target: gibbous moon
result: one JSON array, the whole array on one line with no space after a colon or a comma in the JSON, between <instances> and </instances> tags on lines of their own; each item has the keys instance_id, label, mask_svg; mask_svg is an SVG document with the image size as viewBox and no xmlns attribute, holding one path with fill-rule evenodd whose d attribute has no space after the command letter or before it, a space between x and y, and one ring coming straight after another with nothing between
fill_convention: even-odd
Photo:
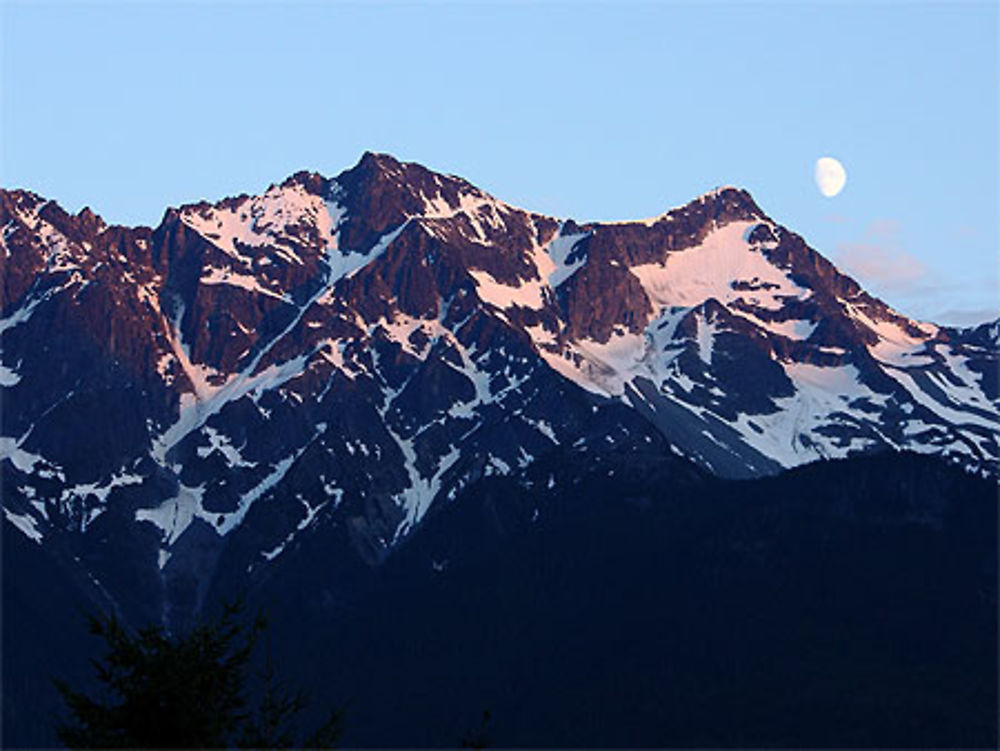
<instances>
[{"instance_id":1,"label":"gibbous moon","mask_svg":"<svg viewBox=\"0 0 1000 751\"><path fill-rule=\"evenodd\" d=\"M832 197L840 193L846 182L846 172L842 164L833 157L822 157L817 160L815 167L815 180L821 193L827 197Z\"/></svg>"}]
</instances>

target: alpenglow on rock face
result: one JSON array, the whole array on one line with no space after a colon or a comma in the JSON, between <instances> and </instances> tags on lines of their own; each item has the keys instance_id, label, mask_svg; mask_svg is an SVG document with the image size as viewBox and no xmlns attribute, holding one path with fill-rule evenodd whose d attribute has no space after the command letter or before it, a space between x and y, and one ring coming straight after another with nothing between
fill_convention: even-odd
<instances>
[{"instance_id":1,"label":"alpenglow on rock face","mask_svg":"<svg viewBox=\"0 0 1000 751\"><path fill-rule=\"evenodd\" d=\"M561 446L590 452L656 445L723 477L758 476L822 458L896 449L951 456L972 471L995 475L1000 465L999 323L958 330L910 320L869 295L792 232L767 217L746 191L724 187L658 217L637 222L576 224L512 207L453 176L372 153L334 179L301 172L261 194L168 209L157 228L108 226L88 209L72 216L53 202L22 190L0 191L0 250L3 420L0 441L6 518L28 537L85 553L88 539L127 539L160 587L179 587L195 607L221 551L251 572L267 566L316 525L340 522L366 560L377 561L410 533L435 503L445 503L484 475L514 473Z\"/></svg>"}]
</instances>

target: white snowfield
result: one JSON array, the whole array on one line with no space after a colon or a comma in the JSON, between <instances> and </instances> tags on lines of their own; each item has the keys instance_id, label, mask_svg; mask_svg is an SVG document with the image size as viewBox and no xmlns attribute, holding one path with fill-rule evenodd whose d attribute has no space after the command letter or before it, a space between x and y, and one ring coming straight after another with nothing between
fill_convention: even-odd
<instances>
[{"instance_id":1,"label":"white snowfield","mask_svg":"<svg viewBox=\"0 0 1000 751\"><path fill-rule=\"evenodd\" d=\"M363 344L319 332L314 345L281 362L273 357L279 346L323 325L309 315L340 301L340 283L379 261L407 228L416 225L439 239L452 229L490 254L492 236L522 222L534 229L526 260L533 271L514 284L503 284L473 262L467 271L488 314L523 331L546 366L592 394L651 412L668 409L669 420L690 420L708 443L734 455L762 455L782 468L868 450L879 445L957 456L974 468L996 467L1000 406L983 391L982 374L970 367L970 351L948 341L937 326L877 316L855 300L837 301L850 319L873 336L867 353L897 389L893 394L869 382L850 352L810 341L822 321L785 315L790 304L807 303L816 292L797 283L790 272L768 259L774 244L749 242L751 231L766 220L736 221L716 227L695 247L668 252L658 261L629 268L653 306L640 334L617 325L607 341L567 337L566 331L519 318L557 309L557 290L589 262L580 245L594 229L568 230L566 221L543 237L534 216L471 188L452 206L440 192L422 196L423 209L390 228L368 248L341 248L339 229L348 214L339 185L324 199L293 183L221 208L185 209L179 219L224 254L201 271L201 285L225 285L291 306L291 321L233 372L222 372L193 358L180 330L184 308L162 311L155 290L143 287L138 294L162 320L165 346L156 362L159 376L182 389L176 420L153 431L150 455L165 473L179 474L175 448L190 437L198 438L197 460L221 461L233 472L256 478L231 512L217 513L205 509L206 487L178 484L175 494L135 513L135 520L154 525L161 534L160 568L168 565L174 544L197 519L224 536L239 528L252 506L280 496L283 482L312 444L332 438L321 422L309 438L270 463L252 459L254 435L238 442L213 420L228 406L246 399L267 420L261 396L272 392L288 399L317 398L293 388L306 373L372 380L382 393L376 410L392 442L386 452L400 455L408 485L393 496L402 520L383 542L389 546L414 529L440 494L453 498L465 479L455 475L466 441L482 425L484 412L517 395L531 377L486 366L489 353L464 346L458 337L466 320L446 327L444 313L451 301L441 299L437 318L420 319L400 313L371 322L354 313ZM472 383L473 398L455 401L430 423L411 430L392 423L392 413L407 385L389 387L374 349L361 358L376 332L419 361L426 359L435 344L446 344L455 355L445 363ZM772 356L791 384L791 393L775 397L768 408L751 411L730 399L717 378L720 358L734 332L730 318L761 340L774 340L839 361L832 365ZM52 504L92 503L79 518L82 532L100 514L114 489L145 481L128 467L97 483L69 483L58 500L31 496L30 510L5 511L6 518L36 543L43 541ZM261 555L265 562L278 557L296 536L314 525L322 508L337 509L346 494L339 477L323 476L324 498L301 500L299 523L278 535ZM298 304L265 273L274 264L305 264L309 251L318 260L323 282L307 300ZM0 437L0 458L23 475L42 474L66 481L61 468L23 447L29 432L19 437ZM34 213L30 219L45 240L51 269L69 270L79 256ZM467 426L460 439L436 448L432 460L418 462L418 444L424 432L451 421ZM82 283L73 277L0 319L0 333L25 323L41 303ZM564 441L558 427L548 420L514 413L516 419L552 447ZM535 460L524 450L511 461L487 456L483 473L509 473ZM674 445L672 449L712 469L714 460L705 447ZM15 388L21 379L15 362L0 361L0 388ZM367 456L384 448L351 442L345 447L351 456ZM319 247L304 247L300 229L309 228ZM671 219L670 213L635 223L646 227ZM654 384L657 399L644 397L646 383ZM418 330L428 344L414 344Z\"/></svg>"},{"instance_id":2,"label":"white snowfield","mask_svg":"<svg viewBox=\"0 0 1000 751\"><path fill-rule=\"evenodd\" d=\"M777 310L782 307L784 298L802 299L811 294L810 290L801 288L790 279L787 272L771 264L758 246L751 245L744 239L750 229L762 222L755 220L730 223L709 234L701 245L667 254L662 263L636 266L629 270L638 278L651 301L659 307L672 306L694 307L712 298L724 304L742 299L764 310ZM774 285L774 289L750 290L734 288L734 283L752 284L756 286Z\"/></svg>"},{"instance_id":3,"label":"white snowfield","mask_svg":"<svg viewBox=\"0 0 1000 751\"><path fill-rule=\"evenodd\" d=\"M322 198L307 192L302 186L295 184L289 186L273 186L261 196L246 199L230 208L185 209L180 215L181 221L245 267L253 266L253 258L244 254L237 244L253 248L268 248L286 262L302 264L302 258L293 250L300 241L287 230L289 226L312 226L322 238L330 238L337 219L335 210Z\"/></svg>"},{"instance_id":4,"label":"white snowfield","mask_svg":"<svg viewBox=\"0 0 1000 751\"><path fill-rule=\"evenodd\" d=\"M908 320L911 332L893 320L874 320L861 306L839 300L849 316L878 337L867 349L888 375L901 385L912 402L925 408L951 429L955 437L945 446L892 438L879 426L878 409L899 401L866 385L853 365L823 367L790 360L778 361L795 390L795 395L774 400L774 409L763 413L742 413L727 422L746 444L786 468L823 458L838 458L879 445L938 453L965 455L975 462L996 455L996 441L982 431L1000 432L1000 405L986 397L981 382L983 376L967 367L968 357L939 340L939 326ZM788 271L770 263L761 246L746 240L760 220L726 224L709 234L701 245L666 254L661 263L639 265L630 269L660 313L652 318L641 337L620 328L606 343L583 339L568 342L561 350L553 350L551 333L539 327L528 328L540 354L553 369L593 393L629 402L625 387L640 378L651 380L677 405L702 419L713 410L683 397L697 384L675 361L688 342L709 369L705 376L711 386L713 345L722 329L719 321L708 320L701 306L711 300L726 306L729 313L770 335L806 343L820 322L794 319L770 320L767 315L782 310L788 300L808 300L814 291L799 286ZM930 394L908 373L919 372L937 362L945 362L947 375L929 371L927 378L936 384L944 398ZM674 335L680 320L693 315L697 334L690 342L678 341ZM824 428L843 428L863 425L847 440ZM904 434L912 431L906 422L901 427ZM826 354L832 349L816 347Z\"/></svg>"}]
</instances>

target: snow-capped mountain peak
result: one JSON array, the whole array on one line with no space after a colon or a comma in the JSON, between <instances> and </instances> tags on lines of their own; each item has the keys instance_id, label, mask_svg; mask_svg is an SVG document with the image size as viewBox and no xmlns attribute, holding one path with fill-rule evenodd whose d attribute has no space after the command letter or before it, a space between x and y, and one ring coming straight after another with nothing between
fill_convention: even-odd
<instances>
[{"instance_id":1,"label":"snow-capped mountain peak","mask_svg":"<svg viewBox=\"0 0 1000 751\"><path fill-rule=\"evenodd\" d=\"M797 235L766 215L747 192L727 185L647 221L604 223L558 219L511 206L464 181L380 154L365 153L357 165L333 178L302 171L260 193L169 209L156 229L109 227L87 210L75 216L24 190L0 192L4 422L0 446L7 517L35 541L61 535L134 534L151 541L150 562L166 577L183 574L186 546L215 550L235 538L250 569L269 565L318 524L342 524L362 555L376 561L413 532L435 505L448 503L471 483L493 474L519 476L552 452L660 451L683 456L711 472L734 477L761 475L821 458L902 448L952 457L971 470L995 474L1000 468L997 324L957 330L912 321L869 295Z\"/></svg>"}]
</instances>

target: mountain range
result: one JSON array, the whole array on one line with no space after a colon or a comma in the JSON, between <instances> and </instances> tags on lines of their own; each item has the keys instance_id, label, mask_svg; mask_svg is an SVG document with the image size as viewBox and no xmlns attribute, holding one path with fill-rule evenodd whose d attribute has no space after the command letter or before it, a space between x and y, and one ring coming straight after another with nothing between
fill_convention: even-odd
<instances>
[{"instance_id":1,"label":"mountain range","mask_svg":"<svg viewBox=\"0 0 1000 751\"><path fill-rule=\"evenodd\" d=\"M726 186L648 220L580 223L515 208L457 177L368 152L357 165L332 178L301 171L262 193L169 208L156 228L111 226L87 208L74 215L28 190L0 190L0 305L4 532L14 569L40 571L35 587L15 586L24 611L52 583L133 623L154 622L181 631L221 597L248 588L269 605L289 596L274 582L304 590L284 612L338 614L337 597L374 597L356 582L384 575L400 603L415 601L404 562L421 556L421 575L444 575L491 535L466 516L485 513L523 553L525 529L547 530L556 549L573 548L566 529L579 527L593 548L602 524L590 516L560 525L573 498L614 497L643 509L741 489L749 499L773 487L802 489L801 472L813 471L834 487L855 471L875 485L882 465L903 500L877 522L956 531L950 519L988 512L1000 466L1000 320L965 329L911 320L866 292L796 234L765 214L746 191ZM835 490L810 513L869 524L873 515ZM979 556L962 580L995 607L996 587ZM317 569L355 583L305 589ZM973 512L953 507L962 500L934 489L961 487ZM532 578L511 561L510 583ZM725 743L726 739L680 734L688 742ZM556 745L593 736L542 738ZM405 746L405 734L378 740ZM996 538L975 549L987 558ZM462 592L476 590L466 569ZM643 746L651 735L622 736ZM717 523L719 503L704 501ZM663 536L675 528L655 516Z\"/></svg>"}]
</instances>

